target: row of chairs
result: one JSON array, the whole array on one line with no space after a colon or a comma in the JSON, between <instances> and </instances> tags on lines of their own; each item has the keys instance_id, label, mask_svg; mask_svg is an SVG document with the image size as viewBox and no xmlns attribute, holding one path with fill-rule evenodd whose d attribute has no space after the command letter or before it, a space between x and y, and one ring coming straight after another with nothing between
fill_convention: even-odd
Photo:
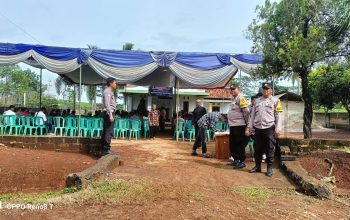
<instances>
[{"instance_id":1,"label":"row of chairs","mask_svg":"<svg viewBox=\"0 0 350 220\"><path fill-rule=\"evenodd\" d=\"M114 137L117 138L122 138L129 137L130 140L132 138L139 139L141 138L141 132L143 131L144 136L145 140L149 134L150 130L149 122L148 119L143 120L143 121L136 119L124 119L118 118L115 123L114 126Z\"/></svg>"},{"instance_id":2,"label":"row of chairs","mask_svg":"<svg viewBox=\"0 0 350 220\"><path fill-rule=\"evenodd\" d=\"M55 135L68 136L76 136L79 134L85 137L89 136L92 137L100 137L103 129L103 118L80 118L72 117L48 117L48 121L52 126L53 132ZM32 136L33 134L38 135L43 135L48 133L48 129L44 122L44 120L42 117L32 116L7 116L0 115L0 134L19 135L28 135ZM78 126L80 122L80 127Z\"/></svg>"},{"instance_id":3,"label":"row of chairs","mask_svg":"<svg viewBox=\"0 0 350 220\"><path fill-rule=\"evenodd\" d=\"M178 122L178 127L174 134L174 138L177 140L178 140L180 136L184 142L185 138L186 135L187 137L187 138L191 143L192 139L195 139L195 129L193 125L192 124L192 120L186 120L185 122L181 121ZM218 130L227 130L228 128L228 124L220 121L218 121L216 126ZM212 130L208 129L207 131L207 135L208 141L211 141L213 137L214 133Z\"/></svg>"}]
</instances>

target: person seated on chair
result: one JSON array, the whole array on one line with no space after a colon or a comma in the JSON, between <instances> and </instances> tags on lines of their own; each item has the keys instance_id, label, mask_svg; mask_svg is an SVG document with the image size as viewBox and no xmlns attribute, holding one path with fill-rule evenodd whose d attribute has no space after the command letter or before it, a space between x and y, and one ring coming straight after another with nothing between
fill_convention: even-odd
<instances>
[{"instance_id":1,"label":"person seated on chair","mask_svg":"<svg viewBox=\"0 0 350 220\"><path fill-rule=\"evenodd\" d=\"M174 114L175 116L173 122L174 128L176 128L176 124L178 120L178 124L180 122L183 122L183 130L185 126L185 122L184 117L183 119L181 113L179 113L178 116L178 118L176 114Z\"/></svg>"},{"instance_id":2,"label":"person seated on chair","mask_svg":"<svg viewBox=\"0 0 350 220\"><path fill-rule=\"evenodd\" d=\"M47 129L49 134L52 134L52 124L48 122L45 112L46 112L46 109L47 108L43 107L39 110L41 111L36 112L34 116L36 117L40 117L44 120L40 120L39 123L40 124L36 123L39 121L35 120L35 123L36 125L46 125Z\"/></svg>"},{"instance_id":3,"label":"person seated on chair","mask_svg":"<svg viewBox=\"0 0 350 220\"><path fill-rule=\"evenodd\" d=\"M14 105L10 105L8 109L8 110L3 113L4 116L8 115L9 116L15 116L16 115L15 110L15 106Z\"/></svg>"}]
</instances>

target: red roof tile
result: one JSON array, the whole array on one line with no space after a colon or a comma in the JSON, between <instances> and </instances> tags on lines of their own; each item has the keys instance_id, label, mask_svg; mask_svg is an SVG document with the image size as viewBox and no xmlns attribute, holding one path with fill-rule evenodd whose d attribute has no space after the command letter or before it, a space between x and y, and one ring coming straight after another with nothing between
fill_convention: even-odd
<instances>
[{"instance_id":1,"label":"red roof tile","mask_svg":"<svg viewBox=\"0 0 350 220\"><path fill-rule=\"evenodd\" d=\"M205 91L209 93L209 96L205 97L205 99L221 99L230 100L232 99L232 95L230 93L230 89L228 88L224 88L226 89L208 89Z\"/></svg>"}]
</instances>

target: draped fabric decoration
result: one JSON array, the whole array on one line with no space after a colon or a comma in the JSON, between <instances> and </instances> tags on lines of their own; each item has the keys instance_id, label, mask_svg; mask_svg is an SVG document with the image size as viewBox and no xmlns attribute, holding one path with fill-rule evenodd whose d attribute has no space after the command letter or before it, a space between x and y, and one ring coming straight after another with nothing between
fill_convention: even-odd
<instances>
[{"instance_id":1,"label":"draped fabric decoration","mask_svg":"<svg viewBox=\"0 0 350 220\"><path fill-rule=\"evenodd\" d=\"M180 87L197 88L216 88L225 86L228 82L236 73L240 69L248 73L252 72L262 61L263 57L258 55L240 54L236 55L207 53L171 52L120 51L116 50L88 49L75 48L55 47L36 45L0 43L0 65L16 64L22 62L38 68L45 68L62 76L74 83L80 83L80 67L82 71L81 83L85 84L89 84L93 85L102 84L107 77L113 77L117 79L118 83L124 84L142 82L143 85L152 85L156 86L162 82L164 87L164 83L169 82L169 86L174 86L169 79L170 74L178 78Z\"/></svg>"},{"instance_id":2,"label":"draped fabric decoration","mask_svg":"<svg viewBox=\"0 0 350 220\"><path fill-rule=\"evenodd\" d=\"M252 73L256 68L257 70L258 65L262 63L263 59L263 56L259 55L245 54L239 54L237 55L233 55L231 58L231 62L238 68L247 73Z\"/></svg>"}]
</instances>

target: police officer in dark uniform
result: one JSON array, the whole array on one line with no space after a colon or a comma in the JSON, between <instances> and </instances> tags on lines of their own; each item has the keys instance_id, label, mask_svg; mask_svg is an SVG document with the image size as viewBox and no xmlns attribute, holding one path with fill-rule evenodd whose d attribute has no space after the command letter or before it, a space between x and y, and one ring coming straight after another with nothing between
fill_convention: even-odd
<instances>
[{"instance_id":1,"label":"police officer in dark uniform","mask_svg":"<svg viewBox=\"0 0 350 220\"><path fill-rule=\"evenodd\" d=\"M109 154L115 154L115 152L111 151L111 145L110 147L112 136L113 138L113 133L115 120L115 116L116 102L115 98L114 93L117 88L117 86L116 79L112 78L107 78L106 81L106 89L104 90L102 99L104 108L102 114L103 120L104 118L104 123L102 135L102 156Z\"/></svg>"},{"instance_id":2,"label":"police officer in dark uniform","mask_svg":"<svg viewBox=\"0 0 350 220\"><path fill-rule=\"evenodd\" d=\"M240 89L239 84L235 83L230 86L230 91L233 98L231 103L229 107L229 110L227 115L228 121L230 128L230 148L231 156L233 159L233 165L235 169L241 169L245 167L245 161L246 157L245 152L245 148L248 142L249 131L247 127L249 120L249 114L248 103L246 99L240 94Z\"/></svg>"},{"instance_id":3,"label":"police officer in dark uniform","mask_svg":"<svg viewBox=\"0 0 350 220\"><path fill-rule=\"evenodd\" d=\"M198 149L196 148L201 147L201 141L199 137L199 131L198 122L200 118L206 114L206 109L201 105L201 101L202 100L198 99L196 101L196 106L193 112L192 125L194 125L195 129L195 142L193 146L193 149ZM193 150L192 153L193 156L196 156L197 154L195 150Z\"/></svg>"},{"instance_id":4,"label":"police officer in dark uniform","mask_svg":"<svg viewBox=\"0 0 350 220\"><path fill-rule=\"evenodd\" d=\"M276 139L279 138L282 127L282 122L281 118L282 106L281 101L277 98L272 96L272 85L269 83L263 83L262 87L263 91L263 96L257 98L255 104L252 109L250 121L248 126L250 130L255 132L254 139L255 142L254 147L254 153L256 166L250 171L252 173L261 172L262 155L265 149L266 155L267 171L266 175L270 177L273 175L272 166L274 159L274 154L276 143Z\"/></svg>"}]
</instances>

